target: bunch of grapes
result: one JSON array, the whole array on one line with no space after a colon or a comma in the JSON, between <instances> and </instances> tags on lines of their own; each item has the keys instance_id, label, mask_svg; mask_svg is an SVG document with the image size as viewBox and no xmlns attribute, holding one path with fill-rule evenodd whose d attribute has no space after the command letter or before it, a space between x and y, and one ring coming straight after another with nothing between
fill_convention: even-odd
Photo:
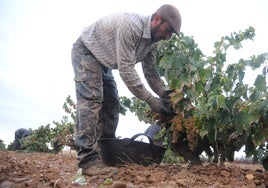
<instances>
[{"instance_id":1,"label":"bunch of grapes","mask_svg":"<svg viewBox=\"0 0 268 188\"><path fill-rule=\"evenodd\" d=\"M190 150L194 150L197 146L198 141L199 139L199 135L194 123L194 118L192 117L190 118L188 118L184 119L183 124L183 125L186 130L187 137L188 143Z\"/></svg>"},{"instance_id":2,"label":"bunch of grapes","mask_svg":"<svg viewBox=\"0 0 268 188\"><path fill-rule=\"evenodd\" d=\"M179 138L181 134L181 133L185 132L185 128L183 126L183 117L181 113L178 114L173 118L171 122L172 122L172 124L171 128L170 128L172 132L172 136L171 143L177 143Z\"/></svg>"}]
</instances>

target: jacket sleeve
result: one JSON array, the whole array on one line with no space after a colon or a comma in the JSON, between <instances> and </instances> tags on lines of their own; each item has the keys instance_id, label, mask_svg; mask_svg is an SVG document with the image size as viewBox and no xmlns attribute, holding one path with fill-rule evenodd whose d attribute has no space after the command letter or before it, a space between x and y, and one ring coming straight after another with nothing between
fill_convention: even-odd
<instances>
[{"instance_id":1,"label":"jacket sleeve","mask_svg":"<svg viewBox=\"0 0 268 188\"><path fill-rule=\"evenodd\" d=\"M146 88L142 82L135 68L136 60L135 54L136 52L136 47L137 43L140 39L140 33L136 33L138 29L129 29L125 27L128 27L126 24L124 26L125 28L118 31L117 35L116 52L119 74L123 81L131 92L134 95L141 100L145 101L153 95ZM134 26L129 26L129 27L133 27Z\"/></svg>"},{"instance_id":2,"label":"jacket sleeve","mask_svg":"<svg viewBox=\"0 0 268 188\"><path fill-rule=\"evenodd\" d=\"M166 91L166 87L164 82L160 77L159 72L155 69L156 57L157 49L155 48L150 52L149 52L142 63L142 66L145 78L147 81L150 87L159 97L163 97L165 95Z\"/></svg>"}]
</instances>

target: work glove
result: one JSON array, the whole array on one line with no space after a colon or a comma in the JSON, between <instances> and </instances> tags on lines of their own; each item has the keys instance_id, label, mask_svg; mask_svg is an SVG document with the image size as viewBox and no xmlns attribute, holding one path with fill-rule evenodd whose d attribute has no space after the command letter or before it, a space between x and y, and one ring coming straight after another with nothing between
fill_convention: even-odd
<instances>
[{"instance_id":1,"label":"work glove","mask_svg":"<svg viewBox=\"0 0 268 188\"><path fill-rule=\"evenodd\" d=\"M171 93L175 91L175 89L171 89L173 90L166 90L164 94L161 96L160 96L163 100L164 98L166 102L165 102L168 106L167 107L171 109L173 112L172 102L170 96Z\"/></svg>"},{"instance_id":2,"label":"work glove","mask_svg":"<svg viewBox=\"0 0 268 188\"><path fill-rule=\"evenodd\" d=\"M152 97L149 97L146 101L149 105L153 112L169 115L173 114L172 108L172 104L170 99L160 98L155 97L151 96Z\"/></svg>"},{"instance_id":3,"label":"work glove","mask_svg":"<svg viewBox=\"0 0 268 188\"><path fill-rule=\"evenodd\" d=\"M175 89L171 89L173 90L167 90L159 97L163 98L170 99L170 96L169 96L171 93L175 91Z\"/></svg>"},{"instance_id":4,"label":"work glove","mask_svg":"<svg viewBox=\"0 0 268 188\"><path fill-rule=\"evenodd\" d=\"M169 95L176 90L174 89L170 90L166 90L165 93L162 94L161 98L165 100L166 107L170 109L171 113L166 114L164 113L160 114L160 116L159 121L163 121L163 122L171 120L176 115L173 109L172 101L171 100Z\"/></svg>"}]
</instances>

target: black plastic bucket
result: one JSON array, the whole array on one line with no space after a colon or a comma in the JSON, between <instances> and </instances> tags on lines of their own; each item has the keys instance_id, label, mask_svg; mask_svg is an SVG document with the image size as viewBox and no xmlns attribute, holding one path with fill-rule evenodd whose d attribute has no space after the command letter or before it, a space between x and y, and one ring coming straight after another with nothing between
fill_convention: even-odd
<instances>
[{"instance_id":1,"label":"black plastic bucket","mask_svg":"<svg viewBox=\"0 0 268 188\"><path fill-rule=\"evenodd\" d=\"M132 164L136 164L146 166L153 164L160 164L162 160L166 150L165 148L157 145L154 145L152 139L145 134L141 133L135 135L131 138L118 139L114 138L106 138L98 140L98 145L100 149L100 153L103 161L107 166L112 166ZM140 136L145 136L149 139L149 143L145 143L141 141L135 141L135 139Z\"/></svg>"}]
</instances>

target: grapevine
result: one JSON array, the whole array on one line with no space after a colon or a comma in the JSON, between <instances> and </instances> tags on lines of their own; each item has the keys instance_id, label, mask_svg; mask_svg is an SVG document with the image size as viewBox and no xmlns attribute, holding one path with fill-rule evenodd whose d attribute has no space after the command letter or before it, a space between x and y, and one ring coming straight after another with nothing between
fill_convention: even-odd
<instances>
[{"instance_id":1,"label":"grapevine","mask_svg":"<svg viewBox=\"0 0 268 188\"><path fill-rule=\"evenodd\" d=\"M230 48L237 50L242 49L242 42L246 40L253 40L255 35L255 30L252 26L244 31L234 32L229 36L220 37L220 40L215 42L213 54L208 56L202 53L197 44L192 37L186 36L182 33L178 36L173 35L169 41L163 41L158 48L158 63L156 67L159 71L160 75L164 77L168 85L169 89L174 91L170 95L176 115L172 120L162 122L167 131L170 143L177 146L174 150L181 154L187 152L193 155L199 155L201 149L209 151L204 145L209 144L213 149L215 163L221 156L221 161L232 160L234 152L238 150L245 144L247 157L257 156L259 146L267 142L268 128L267 124L268 120L268 96L267 77L268 67L267 63L268 57L268 53L264 53L257 55L253 55L247 59L241 59L237 62L227 62L227 55ZM256 77L253 86L249 86L244 80L247 75L246 69L256 70L261 68L263 70ZM139 112L140 119L145 118L145 112ZM184 152L178 151L181 146L189 147L184 149ZM151 117L155 117L155 115L146 111ZM257 159L261 160L264 154Z\"/></svg>"}]
</instances>

